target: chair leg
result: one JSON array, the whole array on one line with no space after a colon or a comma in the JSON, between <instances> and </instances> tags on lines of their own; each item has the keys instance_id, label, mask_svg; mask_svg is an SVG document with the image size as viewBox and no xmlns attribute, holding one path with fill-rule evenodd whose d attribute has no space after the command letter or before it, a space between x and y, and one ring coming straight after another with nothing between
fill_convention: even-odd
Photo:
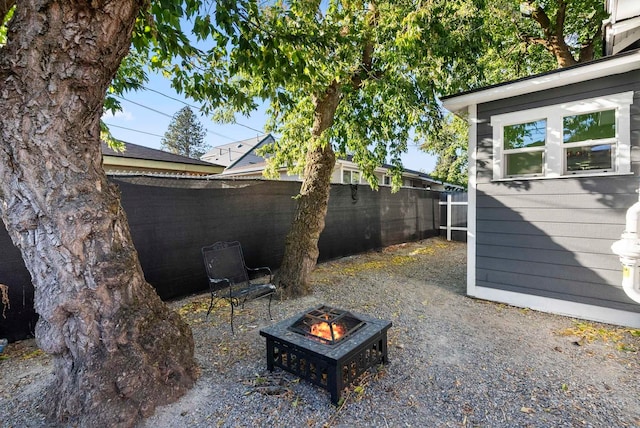
<instances>
[{"instance_id":1,"label":"chair leg","mask_svg":"<svg viewBox=\"0 0 640 428\"><path fill-rule=\"evenodd\" d=\"M274 294L270 294L269 297L268 309L270 320L273 320L273 318L271 314L271 303L273 295Z\"/></svg>"},{"instance_id":2,"label":"chair leg","mask_svg":"<svg viewBox=\"0 0 640 428\"><path fill-rule=\"evenodd\" d=\"M211 296L211 298L209 307L207 313L206 317L207 319L213 307L214 299L214 294L212 291Z\"/></svg>"},{"instance_id":3,"label":"chair leg","mask_svg":"<svg viewBox=\"0 0 640 428\"><path fill-rule=\"evenodd\" d=\"M233 318L234 316L234 305L233 301L230 301L231 311L231 318L230 320L232 335L236 334L234 332Z\"/></svg>"}]
</instances>

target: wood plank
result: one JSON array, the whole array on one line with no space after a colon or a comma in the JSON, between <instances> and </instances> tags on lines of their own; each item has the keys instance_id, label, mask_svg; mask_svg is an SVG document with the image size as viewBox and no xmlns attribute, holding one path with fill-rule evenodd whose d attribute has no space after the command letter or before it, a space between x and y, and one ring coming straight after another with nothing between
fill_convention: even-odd
<instances>
[{"instance_id":1,"label":"wood plank","mask_svg":"<svg viewBox=\"0 0 640 428\"><path fill-rule=\"evenodd\" d=\"M580 210L529 208L514 208L484 208L477 211L476 220L494 220L518 222L523 222L523 227L530 223L544 222L548 221L558 223L575 223L610 224L625 224L625 219L626 209L611 209L607 208L597 209L586 209Z\"/></svg>"},{"instance_id":2,"label":"wood plank","mask_svg":"<svg viewBox=\"0 0 640 428\"><path fill-rule=\"evenodd\" d=\"M574 210L608 208L621 209L627 209L638 201L638 195L635 193L606 194L596 195L582 191L582 193L560 194L544 194L524 192L507 195L488 195L484 193L477 195L477 201L476 205L478 210L486 208L550 208Z\"/></svg>"},{"instance_id":3,"label":"wood plank","mask_svg":"<svg viewBox=\"0 0 640 428\"><path fill-rule=\"evenodd\" d=\"M478 244L499 246L518 247L533 248L547 250L553 250L562 249L567 251L610 255L612 253L610 248L615 240L603 238L595 238L588 236L573 237L540 235L529 235L523 236L515 234L509 234L497 232L492 232L488 233L483 231L476 234L476 241Z\"/></svg>"},{"instance_id":4,"label":"wood plank","mask_svg":"<svg viewBox=\"0 0 640 428\"><path fill-rule=\"evenodd\" d=\"M476 246L476 251L477 257L484 256L509 261L525 261L549 264L549 269L556 269L552 266L585 266L594 269L605 269L616 270L620 269L619 257L614 254L600 254L572 252L560 249L556 250L516 247L506 247L480 244Z\"/></svg>"},{"instance_id":5,"label":"wood plank","mask_svg":"<svg viewBox=\"0 0 640 428\"><path fill-rule=\"evenodd\" d=\"M624 222L607 224L597 223L572 223L544 222L524 223L521 221L514 222L497 220L477 220L476 225L477 233L492 233L496 232L508 234L514 234L526 236L534 236L571 237L589 237L597 239L610 239L612 242L619 239L624 229Z\"/></svg>"},{"instance_id":6,"label":"wood plank","mask_svg":"<svg viewBox=\"0 0 640 428\"><path fill-rule=\"evenodd\" d=\"M616 270L595 268L588 268L584 266L577 266L557 265L546 263L516 260L509 260L478 256L476 260L476 265L477 269L505 272L523 275L530 275L552 279L561 279L587 283L604 284L612 286L620 286L622 279L622 271L619 262Z\"/></svg>"}]
</instances>

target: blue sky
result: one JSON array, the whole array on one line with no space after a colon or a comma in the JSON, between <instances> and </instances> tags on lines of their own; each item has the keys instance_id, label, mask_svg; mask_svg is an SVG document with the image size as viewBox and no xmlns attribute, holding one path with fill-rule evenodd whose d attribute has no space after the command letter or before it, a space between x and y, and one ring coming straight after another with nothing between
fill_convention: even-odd
<instances>
[{"instance_id":1,"label":"blue sky","mask_svg":"<svg viewBox=\"0 0 640 428\"><path fill-rule=\"evenodd\" d=\"M102 118L110 127L111 132L114 137L121 140L153 148L160 149L162 136L166 131L174 114L186 105L182 102L195 105L191 100L187 100L172 89L168 80L158 75L149 75L149 81L145 86L154 91L147 90L129 93L124 95L124 99L120 99L123 111L113 116L107 115ZM221 145L254 137L263 134L263 127L266 121L265 108L261 108L253 113L250 117L236 116L237 124L219 124L204 116L199 119L208 132L205 137L206 143L211 146ZM421 151L416 147L409 147L409 151L403 157L404 168L430 173L435 165L435 158ZM161 95L153 91L159 92L167 96Z\"/></svg>"}]
</instances>

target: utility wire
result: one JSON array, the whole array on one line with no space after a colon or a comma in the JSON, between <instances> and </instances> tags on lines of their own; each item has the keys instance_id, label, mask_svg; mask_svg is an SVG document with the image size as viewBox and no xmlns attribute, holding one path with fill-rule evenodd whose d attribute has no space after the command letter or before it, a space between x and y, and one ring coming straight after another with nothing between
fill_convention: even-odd
<instances>
[{"instance_id":1,"label":"utility wire","mask_svg":"<svg viewBox=\"0 0 640 428\"><path fill-rule=\"evenodd\" d=\"M131 128L115 125L111 124L107 124L108 127L118 128L130 131L148 135L162 138L164 136L156 134L144 131L138 130Z\"/></svg>"},{"instance_id":2,"label":"utility wire","mask_svg":"<svg viewBox=\"0 0 640 428\"><path fill-rule=\"evenodd\" d=\"M166 113L147 106L118 95L115 95L116 97L128 102L149 110L169 118L173 118L173 116ZM234 138L212 131L206 128L205 127L206 132L210 133L219 137L228 139L232 141L234 140Z\"/></svg>"},{"instance_id":3,"label":"utility wire","mask_svg":"<svg viewBox=\"0 0 640 428\"><path fill-rule=\"evenodd\" d=\"M126 130L139 133L157 137L162 138L165 136L148 132L122 126L111 124L106 123L108 127L113 128L117 128ZM243 155L247 152L243 151L234 150L231 148L225 148L223 149L219 149L219 154L222 155L226 153L234 153L239 155ZM217 149L214 146L213 149Z\"/></svg>"},{"instance_id":4,"label":"utility wire","mask_svg":"<svg viewBox=\"0 0 640 428\"><path fill-rule=\"evenodd\" d=\"M141 85L144 89L158 94L167 98L181 103L192 108L199 110L200 109L197 105L190 104L182 100L163 93L157 90ZM260 133L264 133L264 131L249 126L236 121L234 121L233 124L252 130Z\"/></svg>"}]
</instances>

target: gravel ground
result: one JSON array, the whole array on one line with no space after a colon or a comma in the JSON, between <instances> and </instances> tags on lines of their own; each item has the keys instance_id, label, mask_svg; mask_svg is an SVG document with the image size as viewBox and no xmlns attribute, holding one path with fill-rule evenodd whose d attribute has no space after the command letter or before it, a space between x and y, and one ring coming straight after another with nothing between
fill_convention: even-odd
<instances>
[{"instance_id":1,"label":"gravel ground","mask_svg":"<svg viewBox=\"0 0 640 428\"><path fill-rule=\"evenodd\" d=\"M392 320L393 326L389 331L389 365L368 372L344 392L340 407L332 406L328 393L277 369L272 374L266 370L265 341L258 331L269 324L266 301L251 302L235 317L236 335L230 335L229 308L221 304L207 320L208 295L204 294L169 303L192 325L201 375L194 388L175 404L163 407L138 427L354 427L576 427L640 427L640 331L570 319L465 297L466 244L447 242L436 238L345 258L320 265L313 276L315 293L307 297L271 304L274 321L285 319L305 309L324 304ZM47 427L38 406L43 387L52 379L50 360L30 340L9 345L0 361L0 423L2 427Z\"/></svg>"}]
</instances>

